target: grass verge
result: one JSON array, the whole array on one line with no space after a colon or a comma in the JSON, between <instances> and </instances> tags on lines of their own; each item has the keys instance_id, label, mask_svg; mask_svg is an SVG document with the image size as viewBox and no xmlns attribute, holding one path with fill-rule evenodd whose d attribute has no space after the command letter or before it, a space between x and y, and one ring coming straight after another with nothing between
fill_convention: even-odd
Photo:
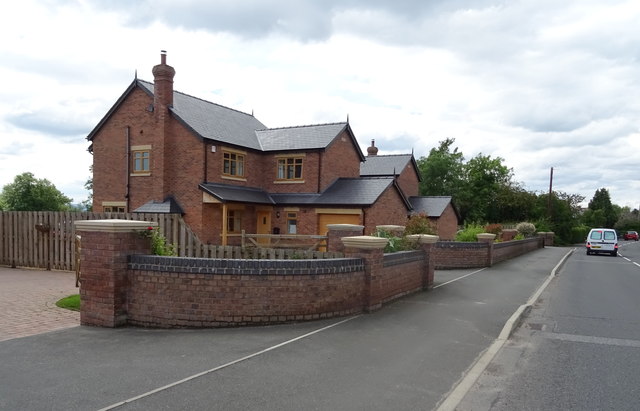
<instances>
[{"instance_id":1,"label":"grass verge","mask_svg":"<svg viewBox=\"0 0 640 411\"><path fill-rule=\"evenodd\" d=\"M67 309L75 311L80 311L80 294L76 294L63 298L56 302L56 306L60 307L61 308Z\"/></svg>"}]
</instances>

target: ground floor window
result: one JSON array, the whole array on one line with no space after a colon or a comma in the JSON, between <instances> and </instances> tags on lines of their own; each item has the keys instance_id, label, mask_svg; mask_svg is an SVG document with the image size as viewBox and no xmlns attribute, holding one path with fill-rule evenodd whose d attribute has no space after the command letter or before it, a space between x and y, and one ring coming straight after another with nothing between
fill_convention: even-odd
<instances>
[{"instance_id":1,"label":"ground floor window","mask_svg":"<svg viewBox=\"0 0 640 411\"><path fill-rule=\"evenodd\" d=\"M229 233L240 233L242 230L241 224L242 216L242 211L236 210L229 210L227 214L227 229Z\"/></svg>"},{"instance_id":2,"label":"ground floor window","mask_svg":"<svg viewBox=\"0 0 640 411\"><path fill-rule=\"evenodd\" d=\"M287 215L287 233L290 234L297 234L297 213L295 212L288 212Z\"/></svg>"}]
</instances>

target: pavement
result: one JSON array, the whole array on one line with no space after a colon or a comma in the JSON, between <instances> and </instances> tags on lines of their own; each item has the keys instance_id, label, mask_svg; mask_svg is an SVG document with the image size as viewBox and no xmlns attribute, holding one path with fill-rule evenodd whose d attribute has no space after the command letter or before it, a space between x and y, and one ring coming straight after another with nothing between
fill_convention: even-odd
<instances>
[{"instance_id":1,"label":"pavement","mask_svg":"<svg viewBox=\"0 0 640 411\"><path fill-rule=\"evenodd\" d=\"M373 313L343 318L275 326L195 330L160 330L129 327L114 329L79 326L79 314L54 307L58 299L76 293L74 273L0 268L0 352L0 409L60 410L119 409L295 410L300 409L384 410L393 409L455 409L488 357L504 340L526 307L540 291L569 249L548 247L488 268L436 271L434 290L405 297Z\"/></svg>"},{"instance_id":2,"label":"pavement","mask_svg":"<svg viewBox=\"0 0 640 411\"><path fill-rule=\"evenodd\" d=\"M25 269L14 269L0 266L0 341L30 336L52 331L80 326L80 313L57 307L55 303L62 298L79 293L79 289L75 287L75 273L64 271L48 271Z\"/></svg>"}]
</instances>

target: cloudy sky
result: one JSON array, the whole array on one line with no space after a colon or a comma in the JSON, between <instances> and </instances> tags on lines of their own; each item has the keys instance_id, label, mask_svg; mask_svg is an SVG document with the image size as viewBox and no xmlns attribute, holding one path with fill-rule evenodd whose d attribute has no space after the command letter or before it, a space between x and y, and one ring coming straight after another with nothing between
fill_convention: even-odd
<instances>
[{"instance_id":1,"label":"cloudy sky","mask_svg":"<svg viewBox=\"0 0 640 411\"><path fill-rule=\"evenodd\" d=\"M254 115L270 128L349 120L363 151L374 138L381 154L413 152L418 159L444 139L452 138L467 160L479 153L502 157L528 191L548 191L550 167L554 167L554 190L586 196L586 204L598 188L607 187L615 204L636 208L640 207L640 29L640 3L636 0L256 0L23 0L0 6L0 188L25 170L47 179L77 203L88 197L83 185L90 176L86 137L138 73L138 77L152 82L151 68L160 62L160 50L167 50L167 62L176 69L174 89Z\"/></svg>"}]
</instances>

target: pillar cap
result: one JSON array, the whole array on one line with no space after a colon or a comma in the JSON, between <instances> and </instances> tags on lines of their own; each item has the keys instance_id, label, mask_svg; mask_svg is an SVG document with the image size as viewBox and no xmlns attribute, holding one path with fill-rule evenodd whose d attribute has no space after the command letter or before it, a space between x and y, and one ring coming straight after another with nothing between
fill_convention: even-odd
<instances>
[{"instance_id":1,"label":"pillar cap","mask_svg":"<svg viewBox=\"0 0 640 411\"><path fill-rule=\"evenodd\" d=\"M371 236L354 236L350 237L343 237L342 241L345 247L364 249L384 249L388 243L388 239L379 237Z\"/></svg>"},{"instance_id":2,"label":"pillar cap","mask_svg":"<svg viewBox=\"0 0 640 411\"><path fill-rule=\"evenodd\" d=\"M480 233L476 235L478 240L494 240L496 236L496 234L488 233Z\"/></svg>"},{"instance_id":3,"label":"pillar cap","mask_svg":"<svg viewBox=\"0 0 640 411\"><path fill-rule=\"evenodd\" d=\"M410 240L419 242L421 244L431 244L435 243L439 240L439 236L435 235L421 234L412 234L414 235L409 235L406 237L410 239Z\"/></svg>"},{"instance_id":4,"label":"pillar cap","mask_svg":"<svg viewBox=\"0 0 640 411\"><path fill-rule=\"evenodd\" d=\"M154 228L158 226L157 222L129 220L115 219L108 219L104 220L77 220L73 223L77 231L89 231L112 232L128 232L148 229L150 227Z\"/></svg>"}]
</instances>

